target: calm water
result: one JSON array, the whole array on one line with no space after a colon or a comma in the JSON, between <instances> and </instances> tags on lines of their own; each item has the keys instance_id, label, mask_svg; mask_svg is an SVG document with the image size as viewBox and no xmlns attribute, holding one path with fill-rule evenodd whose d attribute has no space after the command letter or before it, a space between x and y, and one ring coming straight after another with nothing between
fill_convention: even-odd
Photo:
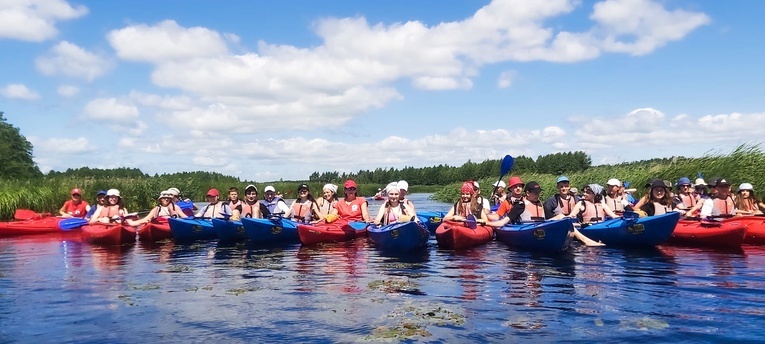
<instances>
[{"instance_id":1,"label":"calm water","mask_svg":"<svg viewBox=\"0 0 765 344\"><path fill-rule=\"evenodd\" d=\"M0 342L98 342L121 343L150 342L344 342L377 341L386 334L417 334L408 340L429 342L608 341L696 342L757 341L765 336L765 273L765 249L750 247L734 252L668 247L639 251L585 247L577 244L568 252L553 256L517 251L496 242L469 251L457 253L436 248L434 239L424 251L407 255L384 254L369 246L364 239L309 248L298 245L264 249L243 244L222 247L214 241L183 245L169 243L109 248L95 247L80 241L76 235L0 239ZM420 210L445 210L449 205L427 201L424 195L413 195Z\"/></svg>"}]
</instances>

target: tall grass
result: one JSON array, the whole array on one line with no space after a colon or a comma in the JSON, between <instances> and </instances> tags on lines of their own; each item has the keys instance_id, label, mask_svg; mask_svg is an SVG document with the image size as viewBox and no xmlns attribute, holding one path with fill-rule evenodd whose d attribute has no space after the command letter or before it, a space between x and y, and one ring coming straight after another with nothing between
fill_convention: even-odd
<instances>
[{"instance_id":1,"label":"tall grass","mask_svg":"<svg viewBox=\"0 0 765 344\"><path fill-rule=\"evenodd\" d=\"M741 145L728 154L716 153L710 153L698 158L680 158L666 163L624 164L595 166L581 172L566 174L571 181L571 186L581 189L584 184L597 183L605 186L606 181L611 178L616 178L623 182L628 180L633 188L637 188L636 196L641 196L644 192L643 186L653 178L668 180L674 185L680 177L689 177L693 183L700 171L708 184L715 177L723 177L732 184L735 192L739 183L747 182L753 184L757 195L765 195L765 154L759 145ZM543 200L556 193L555 184L558 175L525 173L519 175L524 182L537 181L543 188L542 196ZM452 202L459 197L459 188L462 183L453 183L442 188L433 195L433 199L445 202ZM491 185L497 181L498 176L494 178L479 180L484 195L488 196L491 192ZM505 182L509 179L506 175Z\"/></svg>"}]
</instances>

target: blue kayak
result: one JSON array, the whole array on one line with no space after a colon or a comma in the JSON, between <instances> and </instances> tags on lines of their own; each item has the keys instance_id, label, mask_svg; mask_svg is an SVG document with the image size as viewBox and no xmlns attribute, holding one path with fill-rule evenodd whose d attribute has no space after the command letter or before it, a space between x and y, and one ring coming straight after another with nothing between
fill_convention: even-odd
<instances>
[{"instance_id":1,"label":"blue kayak","mask_svg":"<svg viewBox=\"0 0 765 344\"><path fill-rule=\"evenodd\" d=\"M297 228L298 222L287 219L279 218L268 219L252 218L242 218L242 222L246 235L252 242L261 243L287 242L292 243L296 243L300 242Z\"/></svg>"},{"instance_id":2,"label":"blue kayak","mask_svg":"<svg viewBox=\"0 0 765 344\"><path fill-rule=\"evenodd\" d=\"M568 248L572 240L573 224L570 218L565 219L530 223L514 224L508 224L495 230L496 236L498 241L511 245L531 250L555 252L562 251Z\"/></svg>"},{"instance_id":3,"label":"blue kayak","mask_svg":"<svg viewBox=\"0 0 765 344\"><path fill-rule=\"evenodd\" d=\"M426 227L430 233L434 233L437 228L441 224L442 220L446 213L437 211L418 211L417 215L419 219Z\"/></svg>"},{"instance_id":4,"label":"blue kayak","mask_svg":"<svg viewBox=\"0 0 765 344\"><path fill-rule=\"evenodd\" d=\"M395 223L382 226L370 225L367 229L368 237L374 244L378 248L382 250L395 251L410 251L426 247L430 234L426 227L421 223L410 221L411 222Z\"/></svg>"},{"instance_id":5,"label":"blue kayak","mask_svg":"<svg viewBox=\"0 0 765 344\"><path fill-rule=\"evenodd\" d=\"M168 221L172 235L175 239L180 241L214 239L218 237L212 224L211 219L179 218L170 218Z\"/></svg>"},{"instance_id":6,"label":"blue kayak","mask_svg":"<svg viewBox=\"0 0 765 344\"><path fill-rule=\"evenodd\" d=\"M212 224L214 228L218 238L222 241L238 241L247 239L247 236L245 230L241 221L234 221L221 219L212 219Z\"/></svg>"},{"instance_id":7,"label":"blue kayak","mask_svg":"<svg viewBox=\"0 0 765 344\"><path fill-rule=\"evenodd\" d=\"M669 239L673 232L680 218L680 213L675 212L665 214L639 218L634 216L612 219L590 225L578 230L583 234L594 241L602 241L605 245L624 246L655 246L663 243Z\"/></svg>"}]
</instances>

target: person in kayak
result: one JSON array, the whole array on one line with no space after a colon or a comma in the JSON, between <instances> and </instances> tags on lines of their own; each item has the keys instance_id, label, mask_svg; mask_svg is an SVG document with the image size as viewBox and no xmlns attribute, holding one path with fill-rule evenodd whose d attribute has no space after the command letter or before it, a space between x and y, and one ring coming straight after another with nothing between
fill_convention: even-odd
<instances>
[{"instance_id":1,"label":"person in kayak","mask_svg":"<svg viewBox=\"0 0 765 344\"><path fill-rule=\"evenodd\" d=\"M603 195L603 187L598 184L587 184L582 189L584 193L582 198L573 210L569 217L574 218L578 218L581 224L600 222L604 220L606 215L615 218L620 217L604 202Z\"/></svg>"},{"instance_id":2,"label":"person in kayak","mask_svg":"<svg viewBox=\"0 0 765 344\"><path fill-rule=\"evenodd\" d=\"M97 209L89 221L90 224L103 223L119 222L122 218L128 214L128 212L124 205L123 199L121 197L119 190L115 189L109 189L106 194L106 204L103 206Z\"/></svg>"},{"instance_id":3,"label":"person in kayak","mask_svg":"<svg viewBox=\"0 0 765 344\"><path fill-rule=\"evenodd\" d=\"M234 210L238 210L241 215L243 201L239 197L238 187L230 187L228 193L228 199L224 202L226 214L233 217Z\"/></svg>"},{"instance_id":4,"label":"person in kayak","mask_svg":"<svg viewBox=\"0 0 765 344\"><path fill-rule=\"evenodd\" d=\"M91 206L87 202L83 200L81 191L78 187L71 190L70 195L71 199L64 202L63 206L60 208L59 213L61 217L68 218L84 218L89 211Z\"/></svg>"},{"instance_id":5,"label":"person in kayak","mask_svg":"<svg viewBox=\"0 0 765 344\"><path fill-rule=\"evenodd\" d=\"M223 214L230 214L230 212L226 212L226 205L222 202L219 201L219 192L216 188L212 188L207 192L206 197L208 204L197 212L193 217L199 218L203 218L207 219L214 218L226 218L227 216Z\"/></svg>"},{"instance_id":6,"label":"person in kayak","mask_svg":"<svg viewBox=\"0 0 765 344\"><path fill-rule=\"evenodd\" d=\"M485 212L483 210L483 203L478 201L473 182L471 181L465 181L460 188L461 194L460 199L455 202L443 219L445 221L466 221L468 215L473 215L475 218L477 223L487 223L488 219Z\"/></svg>"},{"instance_id":7,"label":"person in kayak","mask_svg":"<svg viewBox=\"0 0 765 344\"><path fill-rule=\"evenodd\" d=\"M129 219L125 221L131 226L139 226L148 223L157 218L185 218L188 216L183 213L182 209L172 202L172 196L167 190L161 192L158 198L159 205L151 210L144 218L136 220Z\"/></svg>"},{"instance_id":8,"label":"person in kayak","mask_svg":"<svg viewBox=\"0 0 765 344\"><path fill-rule=\"evenodd\" d=\"M733 216L737 214L735 203L730 193L730 188L731 184L724 178L718 178L711 183L714 187L713 197L705 200L702 204L700 212L700 216L703 218L716 218Z\"/></svg>"},{"instance_id":9,"label":"person in kayak","mask_svg":"<svg viewBox=\"0 0 765 344\"><path fill-rule=\"evenodd\" d=\"M642 211L648 216L660 215L675 211L675 204L672 196L663 181L656 179L651 182L646 201L644 203L639 209ZM684 211L680 210L683 214Z\"/></svg>"},{"instance_id":10,"label":"person in kayak","mask_svg":"<svg viewBox=\"0 0 765 344\"><path fill-rule=\"evenodd\" d=\"M481 195L481 192L479 184L477 181L473 181L474 187L474 188L478 202L481 202L483 211L488 215L491 211L491 208L489 200Z\"/></svg>"},{"instance_id":11,"label":"person in kayak","mask_svg":"<svg viewBox=\"0 0 765 344\"><path fill-rule=\"evenodd\" d=\"M700 197L692 192L692 185L690 179L686 177L680 177L676 185L677 193L674 198L674 203L676 208L683 211L684 213L695 207L700 201Z\"/></svg>"},{"instance_id":12,"label":"person in kayak","mask_svg":"<svg viewBox=\"0 0 765 344\"><path fill-rule=\"evenodd\" d=\"M344 199L336 203L330 215L334 214L348 221L357 221L370 222L370 218L368 210L368 203L366 199L357 195L357 185L354 181L349 179L345 182L344 187L345 195ZM328 221L334 218L334 216L329 216Z\"/></svg>"},{"instance_id":13,"label":"person in kayak","mask_svg":"<svg viewBox=\"0 0 765 344\"><path fill-rule=\"evenodd\" d=\"M754 192L752 184L748 183L742 183L738 188L737 192L739 197L736 197L736 207L740 215L756 215L763 214L762 210L765 209L765 204L764 204L758 200Z\"/></svg>"},{"instance_id":14,"label":"person in kayak","mask_svg":"<svg viewBox=\"0 0 765 344\"><path fill-rule=\"evenodd\" d=\"M106 203L106 193L108 193L104 190L99 190L97 193L96 197L96 201L90 208L86 214L84 218L89 221L93 215L98 208L103 207Z\"/></svg>"},{"instance_id":15,"label":"person in kayak","mask_svg":"<svg viewBox=\"0 0 765 344\"><path fill-rule=\"evenodd\" d=\"M318 216L320 221L329 214L330 214L335 205L338 201L337 194L337 190L338 186L334 184L325 184L322 189L322 198L317 202L318 210Z\"/></svg>"},{"instance_id":16,"label":"person in kayak","mask_svg":"<svg viewBox=\"0 0 765 344\"><path fill-rule=\"evenodd\" d=\"M298 185L297 192L298 197L290 206L292 216L290 217L293 221L305 223L311 223L315 220L318 220L318 216L319 210L314 196L310 192L310 187L306 184Z\"/></svg>"},{"instance_id":17,"label":"person in kayak","mask_svg":"<svg viewBox=\"0 0 765 344\"><path fill-rule=\"evenodd\" d=\"M514 176L509 178L508 183L509 189L509 193L506 197L505 201L500 205L496 212L496 218L498 219L506 215L510 210L514 208L519 214L523 211L522 207L524 203L523 202L523 196L524 184L518 176Z\"/></svg>"},{"instance_id":18,"label":"person in kayak","mask_svg":"<svg viewBox=\"0 0 765 344\"><path fill-rule=\"evenodd\" d=\"M167 190L168 193L173 196L172 202L180 207L187 216L194 216L194 212L199 210L193 202L188 198L182 199L180 190L174 187Z\"/></svg>"},{"instance_id":19,"label":"person in kayak","mask_svg":"<svg viewBox=\"0 0 765 344\"><path fill-rule=\"evenodd\" d=\"M627 210L631 210L631 205L623 196L619 194L622 187L622 182L615 178L607 180L607 194L604 199L604 201L616 214L620 214Z\"/></svg>"},{"instance_id":20,"label":"person in kayak","mask_svg":"<svg viewBox=\"0 0 765 344\"><path fill-rule=\"evenodd\" d=\"M703 178L697 178L694 183L693 187L693 191L694 195L698 197L700 201L704 199L708 198L709 194L708 193L707 185Z\"/></svg>"},{"instance_id":21,"label":"person in kayak","mask_svg":"<svg viewBox=\"0 0 765 344\"><path fill-rule=\"evenodd\" d=\"M578 196L571 195L570 181L568 177L564 176L559 176L556 181L556 186L558 193L552 196L546 200L543 206L545 219L552 219L560 214L567 216L571 213L578 200Z\"/></svg>"},{"instance_id":22,"label":"person in kayak","mask_svg":"<svg viewBox=\"0 0 765 344\"><path fill-rule=\"evenodd\" d=\"M398 186L399 190L399 201L403 203L404 203L411 208L412 212L416 212L413 202L407 198L406 197L408 193L408 186L409 186L408 182L404 180L401 180L396 183L394 183Z\"/></svg>"},{"instance_id":23,"label":"person in kayak","mask_svg":"<svg viewBox=\"0 0 765 344\"><path fill-rule=\"evenodd\" d=\"M264 192L264 198L261 202L261 212L264 218L266 217L273 216L289 217L291 211L289 207L284 200L276 195L276 189L270 185L265 187Z\"/></svg>"},{"instance_id":24,"label":"person in kayak","mask_svg":"<svg viewBox=\"0 0 765 344\"><path fill-rule=\"evenodd\" d=\"M385 192L387 196L387 199L385 203L381 205L377 213L374 223L378 225L386 225L391 223L412 221L411 220L416 218L415 213L407 203L401 202L399 197L400 189L397 185L391 185L386 188Z\"/></svg>"},{"instance_id":25,"label":"person in kayak","mask_svg":"<svg viewBox=\"0 0 765 344\"><path fill-rule=\"evenodd\" d=\"M232 209L232 213L231 220L237 221L244 217L251 218L261 218L261 204L258 199L258 191L255 185L249 184L245 189L245 198L239 208Z\"/></svg>"},{"instance_id":26,"label":"person in kayak","mask_svg":"<svg viewBox=\"0 0 765 344\"><path fill-rule=\"evenodd\" d=\"M493 184L494 189L492 194L490 198L490 206L498 206L505 200L506 196L505 192L506 184L504 181L498 181Z\"/></svg>"}]
</instances>

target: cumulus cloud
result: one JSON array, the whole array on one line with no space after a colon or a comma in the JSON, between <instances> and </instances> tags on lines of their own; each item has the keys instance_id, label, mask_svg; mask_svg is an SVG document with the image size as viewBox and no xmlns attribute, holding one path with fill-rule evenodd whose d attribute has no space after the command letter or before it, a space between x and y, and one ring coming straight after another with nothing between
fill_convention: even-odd
<instances>
[{"instance_id":1,"label":"cumulus cloud","mask_svg":"<svg viewBox=\"0 0 765 344\"><path fill-rule=\"evenodd\" d=\"M87 14L89 10L84 6L80 5L72 6L67 1L61 0L25 0L21 1L3 1L0 5L0 39L4 38L28 41L40 42L55 37L58 32L55 25L60 21L70 20L78 18Z\"/></svg>"},{"instance_id":2,"label":"cumulus cloud","mask_svg":"<svg viewBox=\"0 0 765 344\"><path fill-rule=\"evenodd\" d=\"M35 154L48 155L71 154L78 154L87 153L95 150L96 147L91 144L86 137L70 138L51 138L29 137L29 141L34 145Z\"/></svg>"},{"instance_id":3,"label":"cumulus cloud","mask_svg":"<svg viewBox=\"0 0 765 344\"><path fill-rule=\"evenodd\" d=\"M172 20L166 20L152 26L143 24L130 26L121 29L111 31L106 37L116 52L118 57L125 60L157 63L172 60L179 60L223 55L228 53L226 41L238 42L238 36L231 34L222 35L215 31L201 27L184 28Z\"/></svg>"},{"instance_id":4,"label":"cumulus cloud","mask_svg":"<svg viewBox=\"0 0 765 344\"><path fill-rule=\"evenodd\" d=\"M129 101L115 98L99 98L90 101L85 107L84 112L85 118L99 120L104 120L116 122L130 122L135 120L139 115L139 111L137 107Z\"/></svg>"},{"instance_id":5,"label":"cumulus cloud","mask_svg":"<svg viewBox=\"0 0 765 344\"><path fill-rule=\"evenodd\" d=\"M36 59L36 67L43 75L61 75L84 79L90 81L104 74L111 68L112 64L105 58L81 48L74 44L66 41L62 41L52 48L47 54Z\"/></svg>"},{"instance_id":6,"label":"cumulus cloud","mask_svg":"<svg viewBox=\"0 0 765 344\"><path fill-rule=\"evenodd\" d=\"M72 85L62 85L57 88L57 93L62 96L65 97L72 97L76 96L79 92L81 90L77 87Z\"/></svg>"},{"instance_id":7,"label":"cumulus cloud","mask_svg":"<svg viewBox=\"0 0 765 344\"><path fill-rule=\"evenodd\" d=\"M8 84L0 90L0 95L6 98L13 99L31 100L35 100L40 98L39 94L33 91L28 88L23 84Z\"/></svg>"}]
</instances>

